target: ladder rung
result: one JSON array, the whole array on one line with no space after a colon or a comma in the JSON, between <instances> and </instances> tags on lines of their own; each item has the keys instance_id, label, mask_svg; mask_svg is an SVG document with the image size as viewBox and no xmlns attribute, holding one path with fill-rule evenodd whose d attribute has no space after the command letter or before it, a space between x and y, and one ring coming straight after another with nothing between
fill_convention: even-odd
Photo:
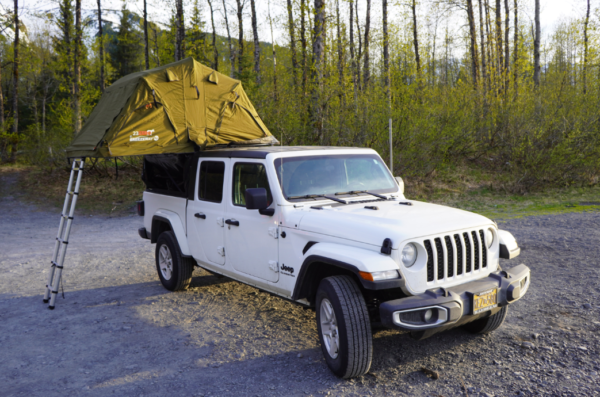
<instances>
[{"instance_id":1,"label":"ladder rung","mask_svg":"<svg viewBox=\"0 0 600 397\"><path fill-rule=\"evenodd\" d=\"M58 241L64 244L68 244L68 241L62 240L64 239L56 238Z\"/></svg>"},{"instance_id":2,"label":"ladder rung","mask_svg":"<svg viewBox=\"0 0 600 397\"><path fill-rule=\"evenodd\" d=\"M67 215L61 215L62 218L67 219L73 220L75 218Z\"/></svg>"},{"instance_id":3,"label":"ladder rung","mask_svg":"<svg viewBox=\"0 0 600 397\"><path fill-rule=\"evenodd\" d=\"M77 195L80 193L78 192L71 192L67 191L67 194L71 195L75 194L73 195Z\"/></svg>"},{"instance_id":4,"label":"ladder rung","mask_svg":"<svg viewBox=\"0 0 600 397\"><path fill-rule=\"evenodd\" d=\"M56 262L52 261L51 260L52 267L57 267L55 268L63 269L63 266L59 266Z\"/></svg>"}]
</instances>

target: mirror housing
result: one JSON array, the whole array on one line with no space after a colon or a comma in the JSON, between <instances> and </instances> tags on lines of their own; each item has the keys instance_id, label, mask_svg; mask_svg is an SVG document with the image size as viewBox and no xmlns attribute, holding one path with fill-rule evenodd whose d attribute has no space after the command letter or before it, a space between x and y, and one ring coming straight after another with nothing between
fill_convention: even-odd
<instances>
[{"instance_id":1,"label":"mirror housing","mask_svg":"<svg viewBox=\"0 0 600 397\"><path fill-rule=\"evenodd\" d=\"M398 184L401 193L404 194L404 182L402 178L398 176L396 176L395 179Z\"/></svg>"},{"instance_id":2,"label":"mirror housing","mask_svg":"<svg viewBox=\"0 0 600 397\"><path fill-rule=\"evenodd\" d=\"M268 209L268 201L267 192L265 188L248 188L245 192L246 209L251 210L259 210L260 215L266 215L270 216L274 215L275 209Z\"/></svg>"}]
</instances>

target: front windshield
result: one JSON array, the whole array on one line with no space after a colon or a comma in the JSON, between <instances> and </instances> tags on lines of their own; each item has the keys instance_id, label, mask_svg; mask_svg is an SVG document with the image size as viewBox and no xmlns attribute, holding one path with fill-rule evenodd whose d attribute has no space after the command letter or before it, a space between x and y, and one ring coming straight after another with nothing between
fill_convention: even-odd
<instances>
[{"instance_id":1,"label":"front windshield","mask_svg":"<svg viewBox=\"0 0 600 397\"><path fill-rule=\"evenodd\" d=\"M286 199L310 199L312 195L335 195L336 193L357 194L347 192L360 192L367 191L375 193L390 193L398 191L398 186L383 163L379 156L372 154L342 154L338 155L307 156L275 159L275 166L281 188Z\"/></svg>"}]
</instances>

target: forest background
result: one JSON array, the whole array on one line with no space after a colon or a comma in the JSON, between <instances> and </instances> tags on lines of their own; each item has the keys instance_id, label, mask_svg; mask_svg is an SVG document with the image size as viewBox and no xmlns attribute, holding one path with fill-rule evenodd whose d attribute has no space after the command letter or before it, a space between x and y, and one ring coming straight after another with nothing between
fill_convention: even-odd
<instances>
[{"instance_id":1,"label":"forest background","mask_svg":"<svg viewBox=\"0 0 600 397\"><path fill-rule=\"evenodd\" d=\"M28 164L49 171L66 167L65 148L76 134L108 85L127 74L162 65L190 56L220 72L241 80L251 100L273 134L285 145L326 145L372 147L388 161L393 155L393 172L415 183L426 184L471 176L489 182L491 189L522 193L550 188L598 186L600 173L600 58L598 51L600 8L589 0L580 0L584 17L572 17L555 24L542 41L539 0L383 0L377 3L379 21L374 21L373 0L268 0L183 0L164 1L154 4L170 17L166 23L148 17L146 0L123 2L120 10L104 9L100 0L95 0L96 9L82 9L81 0L52 0L50 9L20 8L17 0L9 7L3 3L0 18L0 162ZM122 165L139 167L139 159L121 159ZM99 175L109 164L108 160L94 164ZM260 38L258 26L266 27L270 35ZM389 149L390 124L394 133L391 153ZM269 11L266 15L255 12L258 6Z\"/></svg>"}]
</instances>

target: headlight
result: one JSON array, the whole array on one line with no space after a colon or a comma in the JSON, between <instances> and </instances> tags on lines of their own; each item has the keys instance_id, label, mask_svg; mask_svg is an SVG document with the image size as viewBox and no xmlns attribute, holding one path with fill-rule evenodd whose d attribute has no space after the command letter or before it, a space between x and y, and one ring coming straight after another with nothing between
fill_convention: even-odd
<instances>
[{"instance_id":1,"label":"headlight","mask_svg":"<svg viewBox=\"0 0 600 397\"><path fill-rule=\"evenodd\" d=\"M414 243L409 243L403 247L401 258L402 256L402 262L404 266L408 268L414 265L416 261L417 257L417 248Z\"/></svg>"},{"instance_id":2,"label":"headlight","mask_svg":"<svg viewBox=\"0 0 600 397\"><path fill-rule=\"evenodd\" d=\"M490 248L492 245L494 241L494 234L491 228L490 228L486 230L485 235L485 241L488 248Z\"/></svg>"},{"instance_id":3,"label":"headlight","mask_svg":"<svg viewBox=\"0 0 600 397\"><path fill-rule=\"evenodd\" d=\"M373 273L359 271L359 273L362 278L369 281L376 281L392 279L398 278L398 271L396 270L387 270L389 271L371 272Z\"/></svg>"}]
</instances>

